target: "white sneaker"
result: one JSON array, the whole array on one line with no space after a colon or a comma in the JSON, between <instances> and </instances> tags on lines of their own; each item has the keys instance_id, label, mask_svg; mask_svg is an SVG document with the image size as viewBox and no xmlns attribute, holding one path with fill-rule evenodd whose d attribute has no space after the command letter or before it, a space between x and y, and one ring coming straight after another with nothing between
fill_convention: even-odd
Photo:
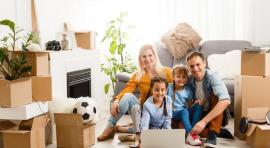
<instances>
[{"instance_id":1,"label":"white sneaker","mask_svg":"<svg viewBox=\"0 0 270 148\"><path fill-rule=\"evenodd\" d=\"M202 145L202 143L200 139L199 140L199 136L194 134L195 135L191 135L189 133L186 139L186 142L191 145L194 146L198 146Z\"/></svg>"}]
</instances>

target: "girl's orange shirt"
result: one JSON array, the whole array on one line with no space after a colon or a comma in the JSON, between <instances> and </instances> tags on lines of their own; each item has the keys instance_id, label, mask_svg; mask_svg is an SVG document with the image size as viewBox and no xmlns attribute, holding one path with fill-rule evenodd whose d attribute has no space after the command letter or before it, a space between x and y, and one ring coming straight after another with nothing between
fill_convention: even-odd
<instances>
[{"instance_id":1,"label":"girl's orange shirt","mask_svg":"<svg viewBox=\"0 0 270 148\"><path fill-rule=\"evenodd\" d=\"M120 100L125 93L133 93L136 89L137 85L138 86L140 93L140 95L139 100L141 104L143 104L147 98L146 98L149 91L151 80L151 79L148 73L146 73L141 77L140 81L137 81L136 78L136 74L137 73L133 74L129 81L127 83L124 89L116 96L113 98ZM171 84L172 80L171 68L167 67L163 67L162 69L165 75L165 78L169 84L170 82Z\"/></svg>"}]
</instances>

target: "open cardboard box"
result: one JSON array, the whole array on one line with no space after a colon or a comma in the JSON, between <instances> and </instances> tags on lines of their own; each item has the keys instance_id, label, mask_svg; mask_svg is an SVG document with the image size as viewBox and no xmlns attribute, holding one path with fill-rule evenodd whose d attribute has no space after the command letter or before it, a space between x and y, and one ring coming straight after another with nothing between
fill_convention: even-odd
<instances>
[{"instance_id":1,"label":"open cardboard box","mask_svg":"<svg viewBox=\"0 0 270 148\"><path fill-rule=\"evenodd\" d=\"M262 52L244 51L242 51L241 58L241 75L245 75L262 76L270 76L270 53Z\"/></svg>"},{"instance_id":2,"label":"open cardboard box","mask_svg":"<svg viewBox=\"0 0 270 148\"><path fill-rule=\"evenodd\" d=\"M83 49L96 49L96 42L95 44L96 32L94 31L85 31L83 32L75 32L75 36L77 44L77 46Z\"/></svg>"},{"instance_id":3,"label":"open cardboard box","mask_svg":"<svg viewBox=\"0 0 270 148\"><path fill-rule=\"evenodd\" d=\"M81 115L77 114L65 113L54 113L54 117L56 126L57 142L57 147L62 148L87 148L95 143L95 124L83 124L83 121Z\"/></svg>"},{"instance_id":4,"label":"open cardboard box","mask_svg":"<svg viewBox=\"0 0 270 148\"><path fill-rule=\"evenodd\" d=\"M3 142L4 148L45 148L45 128L47 121L47 117L43 116L39 116L29 120L24 121L20 124L18 129L3 130L2 132L3 136Z\"/></svg>"},{"instance_id":5,"label":"open cardboard box","mask_svg":"<svg viewBox=\"0 0 270 148\"><path fill-rule=\"evenodd\" d=\"M1 122L0 120L0 131L10 129L16 127L16 124L10 121L6 120L2 120ZM3 142L3 136L1 131L0 134L0 148L3 148L4 147Z\"/></svg>"},{"instance_id":6,"label":"open cardboard box","mask_svg":"<svg viewBox=\"0 0 270 148\"><path fill-rule=\"evenodd\" d=\"M32 101L51 101L52 99L52 80L51 76L33 76L32 79Z\"/></svg>"},{"instance_id":7,"label":"open cardboard box","mask_svg":"<svg viewBox=\"0 0 270 148\"><path fill-rule=\"evenodd\" d=\"M11 81L2 79L0 79L0 106L9 107L13 107L22 105L27 104L32 102L32 88L31 77L24 77L26 78L22 78L15 80Z\"/></svg>"},{"instance_id":8,"label":"open cardboard box","mask_svg":"<svg viewBox=\"0 0 270 148\"><path fill-rule=\"evenodd\" d=\"M235 82L234 93L235 91L234 102L234 135L241 139L245 139L247 137L244 135L239 133L239 128L238 126L240 122L241 117L246 116L247 114L247 108L264 107L269 107L270 105L270 90L269 92L270 84L270 77L256 76L238 76L240 77L236 77Z\"/></svg>"},{"instance_id":9,"label":"open cardboard box","mask_svg":"<svg viewBox=\"0 0 270 148\"><path fill-rule=\"evenodd\" d=\"M270 146L270 139L269 141L270 135L270 125L264 124L265 125L250 124L248 131L246 132L247 138L247 143L253 148L269 148ZM270 109L270 107L266 107L262 108L248 108L247 111L247 117L253 120L258 121L265 120L266 114Z\"/></svg>"},{"instance_id":10,"label":"open cardboard box","mask_svg":"<svg viewBox=\"0 0 270 148\"><path fill-rule=\"evenodd\" d=\"M49 51L35 51L37 52L32 51L28 51L23 53L27 54L26 55L27 59L27 64L31 65L32 67L32 71L30 75L31 76L39 76L43 75L47 76L50 75L49 60ZM19 53L23 51L16 51L14 52L19 54Z\"/></svg>"}]
</instances>

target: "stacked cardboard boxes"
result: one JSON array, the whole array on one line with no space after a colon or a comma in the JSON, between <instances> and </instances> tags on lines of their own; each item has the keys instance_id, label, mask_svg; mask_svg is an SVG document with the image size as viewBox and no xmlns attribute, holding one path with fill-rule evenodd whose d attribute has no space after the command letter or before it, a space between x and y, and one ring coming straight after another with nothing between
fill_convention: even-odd
<instances>
[{"instance_id":1,"label":"stacked cardboard boxes","mask_svg":"<svg viewBox=\"0 0 270 148\"><path fill-rule=\"evenodd\" d=\"M234 130L234 134L241 139L247 139L246 135L239 133L239 124L241 117L245 116L249 116L248 111L252 108L270 107L270 97L269 99L270 93L269 89L270 87L270 53L264 52L246 51L242 51L241 60L241 76L237 77L235 83L235 107L234 105L235 111ZM255 136L256 134L252 136L248 136L249 142L252 145L258 142L258 137ZM265 132L263 130L259 132Z\"/></svg>"},{"instance_id":2,"label":"stacked cardboard boxes","mask_svg":"<svg viewBox=\"0 0 270 148\"><path fill-rule=\"evenodd\" d=\"M45 51L33 52L28 51L30 52L26 52L26 55L28 64L32 66L32 73L29 75L32 76L32 101L51 101L52 99L52 80L50 75L49 58L49 52Z\"/></svg>"},{"instance_id":3,"label":"stacked cardboard boxes","mask_svg":"<svg viewBox=\"0 0 270 148\"><path fill-rule=\"evenodd\" d=\"M38 148L45 147L45 127L47 123L48 119L44 114L48 112L48 103L44 101L52 101L52 85L49 66L49 52L32 52L28 51L30 52L25 52L27 59L28 64L32 66L32 72L27 77L12 81L1 80L0 83L1 94L0 97L0 106L5 107L0 109L0 118L8 120L23 120L21 126L27 122L28 128L15 128L11 130L5 131L1 131L3 137L2 139L4 147L9 148L17 147ZM22 51L16 51L15 54L20 54L18 53ZM35 102L37 101L43 101L41 102Z\"/></svg>"}]
</instances>

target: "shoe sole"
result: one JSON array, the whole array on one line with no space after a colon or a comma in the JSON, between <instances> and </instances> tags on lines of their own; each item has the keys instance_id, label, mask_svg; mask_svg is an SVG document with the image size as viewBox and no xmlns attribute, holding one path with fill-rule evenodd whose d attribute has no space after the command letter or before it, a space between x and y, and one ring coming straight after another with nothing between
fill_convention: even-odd
<instances>
[{"instance_id":1,"label":"shoe sole","mask_svg":"<svg viewBox=\"0 0 270 148\"><path fill-rule=\"evenodd\" d=\"M202 143L195 145L193 145L188 142L185 142L188 144L192 146L201 146L202 144Z\"/></svg>"},{"instance_id":2,"label":"shoe sole","mask_svg":"<svg viewBox=\"0 0 270 148\"><path fill-rule=\"evenodd\" d=\"M204 147L214 148L218 146L213 144L208 143L204 143Z\"/></svg>"},{"instance_id":3,"label":"shoe sole","mask_svg":"<svg viewBox=\"0 0 270 148\"><path fill-rule=\"evenodd\" d=\"M122 142L134 142L136 138L135 135L124 135L119 137L118 135L118 140L120 140Z\"/></svg>"}]
</instances>

